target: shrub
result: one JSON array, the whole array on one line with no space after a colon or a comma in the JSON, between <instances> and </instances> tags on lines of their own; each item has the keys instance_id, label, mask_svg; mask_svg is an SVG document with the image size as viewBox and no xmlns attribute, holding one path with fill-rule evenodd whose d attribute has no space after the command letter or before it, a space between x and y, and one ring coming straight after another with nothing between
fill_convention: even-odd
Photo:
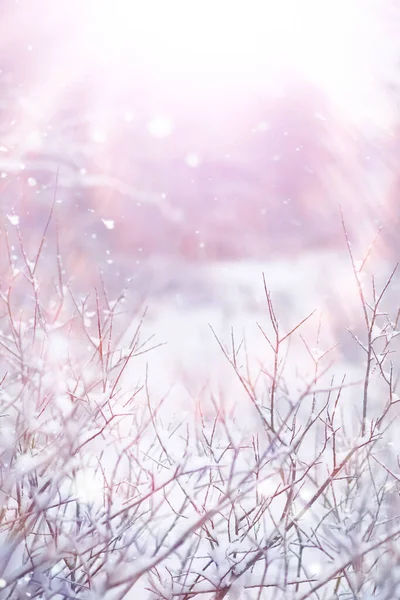
<instances>
[{"instance_id":1,"label":"shrub","mask_svg":"<svg viewBox=\"0 0 400 600\"><path fill-rule=\"evenodd\" d=\"M150 391L148 367L143 368L139 358L158 345L143 336L143 315L136 315L132 338L126 342L132 314L124 305L125 291L113 302L102 285L90 295L74 290L64 271L59 250L52 268L46 246L47 223L39 248L31 255L27 252L16 220L10 231L2 230L7 259L1 282L0 511L0 598L81 599L239 599L396 598L400 592L399 549L399 445L397 441L397 369L391 350L397 334L399 314L389 315L381 307L383 296L395 272L380 291L372 280L371 299L361 276L368 256L357 266L347 239L365 325L365 338L354 337L366 357L362 384L331 375L330 349L314 348L303 338L302 344L313 365L313 373L298 382L296 394L286 378L286 353L291 340L302 335L302 328L308 317L284 334L264 279L267 322L259 326L269 356L262 365L249 364L246 346L232 336L230 348L212 331L247 400L225 403L223 395L200 399L195 410L175 411L173 392L157 398ZM382 394L375 398L370 382L375 375L380 378ZM252 410L256 416L253 428L244 423L243 412Z\"/></svg>"}]
</instances>

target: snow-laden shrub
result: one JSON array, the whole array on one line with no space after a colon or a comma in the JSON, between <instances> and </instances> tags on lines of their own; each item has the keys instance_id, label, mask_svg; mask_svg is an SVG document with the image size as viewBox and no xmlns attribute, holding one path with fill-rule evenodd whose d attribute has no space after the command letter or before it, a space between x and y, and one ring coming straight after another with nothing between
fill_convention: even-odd
<instances>
[{"instance_id":1,"label":"snow-laden shrub","mask_svg":"<svg viewBox=\"0 0 400 600\"><path fill-rule=\"evenodd\" d=\"M34 256L27 256L17 224L13 225L19 249L11 252L1 280L0 369L0 599L84 599L229 599L396 598L400 592L398 540L400 536L398 410L396 354L390 353L397 335L399 312L390 315L380 309L384 291L373 285L371 296L360 274L365 262L357 266L349 248L365 324L364 339L356 338L366 357L363 381L352 382L334 375L326 385L331 368L330 350L301 342L314 368L294 386L286 378L286 355L291 339L300 338L305 321L283 333L269 291L265 285L266 321L259 325L265 344L265 362L249 365L246 345L232 338L229 349L213 332L242 394L240 403L222 393L196 399L185 411L174 402L174 390L155 397L152 384L157 375L142 357L158 343L143 337L141 315L133 328L124 293L111 302L103 286L85 296L68 284L59 256L53 276L42 256L43 244ZM380 382L378 397L369 384L376 376ZM132 339L126 340L127 331L133 331Z\"/></svg>"}]
</instances>

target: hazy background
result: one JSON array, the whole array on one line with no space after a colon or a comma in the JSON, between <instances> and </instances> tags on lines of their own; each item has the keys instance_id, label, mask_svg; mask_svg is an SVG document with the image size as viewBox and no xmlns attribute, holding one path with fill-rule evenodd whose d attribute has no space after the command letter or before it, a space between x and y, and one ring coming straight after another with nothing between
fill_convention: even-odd
<instances>
[{"instance_id":1,"label":"hazy background","mask_svg":"<svg viewBox=\"0 0 400 600\"><path fill-rule=\"evenodd\" d=\"M241 329L264 315L262 271L275 297L279 316L288 327L317 307L323 316L328 343L339 341L341 356L354 361L357 353L348 342L343 327L359 327L361 317L339 214L341 204L357 260L361 260L379 228L383 226L371 266L381 278L399 258L399 190L399 14L394 2L378 1L192 2L23 1L0 2L0 188L2 261L7 262L5 231L17 246L17 222L28 250L37 247L56 193L55 209L44 250L50 275L55 262L57 231L64 268L78 292L87 293L98 285L100 272L113 295L130 281L129 309L133 314L142 303L149 304L149 327L169 343L165 370L182 363L208 371L209 321L229 334L231 324Z\"/></svg>"}]
</instances>

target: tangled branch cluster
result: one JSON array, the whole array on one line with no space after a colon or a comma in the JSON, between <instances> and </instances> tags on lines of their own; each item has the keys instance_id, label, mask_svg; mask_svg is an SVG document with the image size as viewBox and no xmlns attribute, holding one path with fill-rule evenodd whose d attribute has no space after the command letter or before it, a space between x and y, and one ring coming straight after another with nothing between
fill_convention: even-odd
<instances>
[{"instance_id":1,"label":"tangled branch cluster","mask_svg":"<svg viewBox=\"0 0 400 600\"><path fill-rule=\"evenodd\" d=\"M136 316L133 338L125 341L130 318L123 293L112 302L103 286L87 297L74 291L66 276L58 250L53 278L45 253L48 222L39 248L29 255L18 225L2 232L6 261L1 278L0 392L0 599L77 599L257 599L378 598L391 600L400 594L399 545L400 532L398 410L396 355L392 353L400 313L390 315L381 310L382 298L395 272L381 291L372 283L370 296L362 274L368 254L358 266L348 244L365 322L365 339L355 338L365 353L365 375L360 386L332 377L330 385L321 385L329 369L329 351L312 350L304 339L304 347L313 363L313 375L303 382L296 398L289 392L285 379L285 354L292 337L301 335L302 321L287 334L282 331L265 281L267 323L259 325L269 357L254 375L248 364L245 346L233 340L229 349L214 335L250 405L226 403L214 396L206 413L200 400L192 413L180 414L174 408L173 394L155 398L149 390L149 370L137 375L138 357L151 350L152 340L142 337L143 316ZM242 426L241 414L251 406L258 418L253 432ZM369 384L374 374L380 378L384 392L376 399Z\"/></svg>"}]
</instances>

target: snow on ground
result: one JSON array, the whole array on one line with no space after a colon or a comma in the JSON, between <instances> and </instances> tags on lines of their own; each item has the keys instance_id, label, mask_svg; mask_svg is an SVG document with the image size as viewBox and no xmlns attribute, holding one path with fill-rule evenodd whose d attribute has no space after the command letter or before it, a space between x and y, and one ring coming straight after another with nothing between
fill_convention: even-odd
<instances>
[{"instance_id":1,"label":"snow on ground","mask_svg":"<svg viewBox=\"0 0 400 600\"><path fill-rule=\"evenodd\" d=\"M346 328L352 329L362 338L365 333L361 305L349 257L346 253L321 252L300 256L296 258L261 262L230 262L196 266L185 264L169 264L151 265L147 279L147 297L148 313L144 327L144 336L155 334L154 341L166 344L141 359L149 363L150 380L155 382L159 393L175 384L174 400L181 395L187 403L187 395L197 396L207 384L215 389L222 386L228 396L229 385L234 384L235 394L239 394L233 371L214 336L213 330L222 343L231 348L233 331L236 347L244 340L251 365L271 364L271 353L260 329L271 332L263 281L264 275L282 331L288 332L303 319L315 311L311 318L296 333L292 341L287 370L294 378L311 376L314 366L305 344L300 337L301 333L310 349L319 354L338 344L328 356L334 364L327 375L329 380L333 372L359 378L364 367L362 353ZM396 291L395 281L392 293Z\"/></svg>"},{"instance_id":2,"label":"snow on ground","mask_svg":"<svg viewBox=\"0 0 400 600\"><path fill-rule=\"evenodd\" d=\"M288 332L311 313L316 311L293 336L289 346L283 344L283 351L288 353L285 369L285 382L289 397L297 398L315 375L315 364L309 352L316 358L332 348L321 361L319 370L322 375L316 388L328 388L334 376L336 384L346 375L346 384L355 383L342 392L348 400L348 418L357 429L362 395L362 382L365 372L365 355L348 330L352 330L360 340L366 341L366 330L358 291L348 254L344 252L321 252L262 262L230 262L196 266L183 263L153 265L148 280L148 312L143 331L143 338L154 334L154 343L163 342L163 346L136 360L133 380L127 375L129 385L137 381L138 374L148 365L151 396L156 401L168 391L168 401L164 405L169 418L173 412L180 417L183 411L191 413L199 402L205 412L213 395L228 405L244 402L243 428L257 426L258 419L246 393L220 347L214 333L231 354L233 337L236 350L243 343L237 359L243 373L249 365L254 378L258 377L258 393L262 395L268 392L269 380L265 374L260 377L260 369L272 372L273 355L260 329L270 334L271 330L263 282L264 275L282 331ZM370 271L365 267L361 276L362 285L370 302L370 274L374 273L377 290L383 285L393 265L371 259ZM370 376L371 416L380 412L387 396L382 393L382 383L377 372ZM396 312L399 285L398 279L394 278L382 308Z\"/></svg>"}]
</instances>

